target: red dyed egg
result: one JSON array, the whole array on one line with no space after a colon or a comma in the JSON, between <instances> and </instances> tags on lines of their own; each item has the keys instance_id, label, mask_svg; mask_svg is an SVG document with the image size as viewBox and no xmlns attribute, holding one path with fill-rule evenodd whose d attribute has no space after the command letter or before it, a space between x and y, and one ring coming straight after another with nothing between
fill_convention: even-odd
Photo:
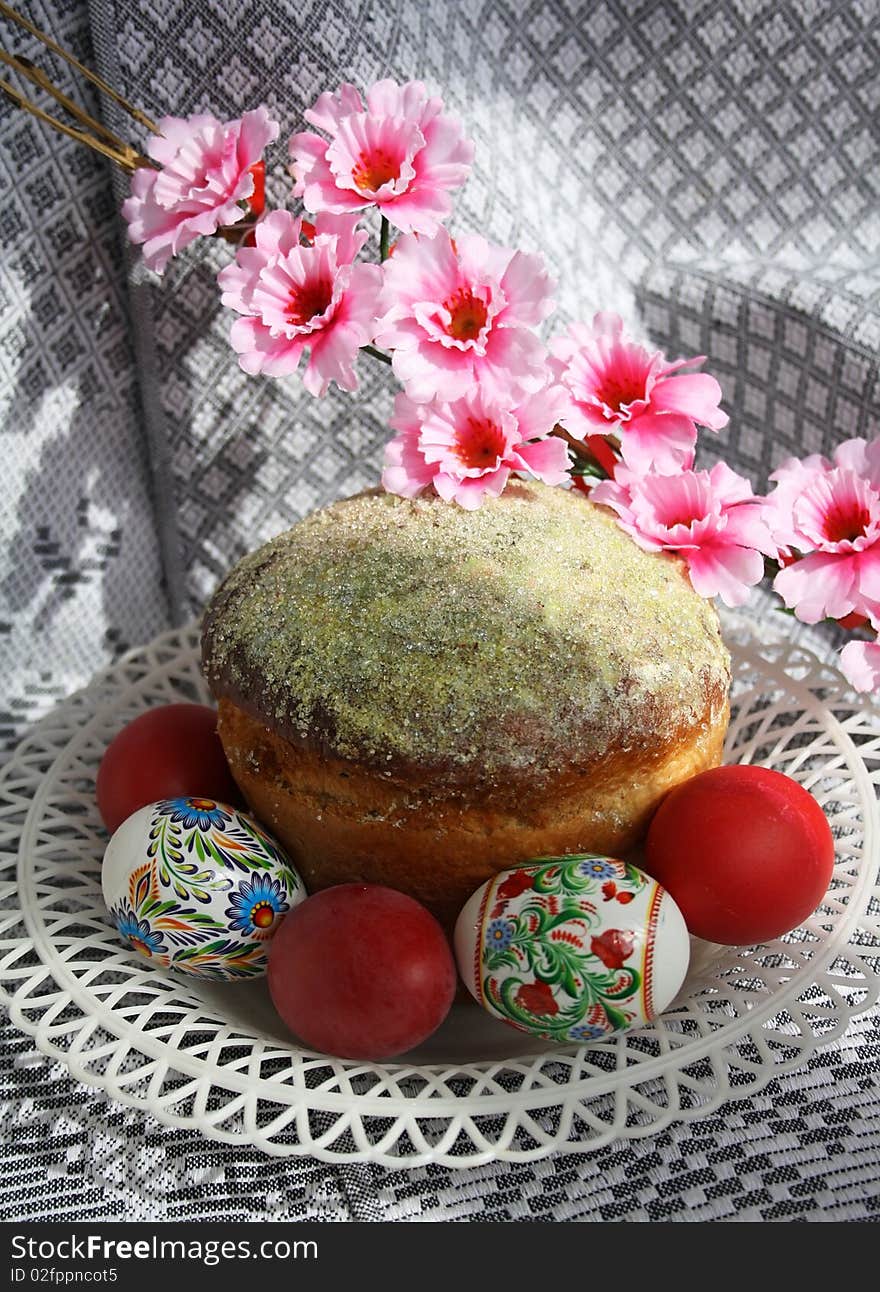
<instances>
[{"instance_id":1,"label":"red dyed egg","mask_svg":"<svg viewBox=\"0 0 880 1292\"><path fill-rule=\"evenodd\" d=\"M107 747L95 783L99 811L106 827L112 833L132 814L148 804L165 799L197 796L237 805L242 804L242 796L232 776L217 731L217 712L208 706L185 703L176 703L147 710L122 729Z\"/></svg>"},{"instance_id":2,"label":"red dyed egg","mask_svg":"<svg viewBox=\"0 0 880 1292\"><path fill-rule=\"evenodd\" d=\"M667 889L681 910L690 933L707 940L729 945L749 945L773 940L801 924L820 904L831 881L835 845L829 824L818 802L800 784L779 772L758 766L736 765L707 770L676 788L664 799L651 824L645 846L645 869Z\"/></svg>"},{"instance_id":3,"label":"red dyed egg","mask_svg":"<svg viewBox=\"0 0 880 1292\"><path fill-rule=\"evenodd\" d=\"M309 1047L327 1054L357 1059L385 1059L413 1048L437 1030L451 1007L456 987L456 971L451 949L438 922L418 901L402 893L382 886L351 883L335 886L314 894L285 917L272 942L269 955L268 984L273 1003L286 1024Z\"/></svg>"}]
</instances>

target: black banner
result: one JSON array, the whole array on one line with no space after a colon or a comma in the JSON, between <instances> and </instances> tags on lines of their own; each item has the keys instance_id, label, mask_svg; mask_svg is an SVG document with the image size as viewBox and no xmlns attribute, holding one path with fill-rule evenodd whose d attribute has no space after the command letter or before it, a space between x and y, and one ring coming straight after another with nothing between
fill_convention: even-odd
<instances>
[{"instance_id":1,"label":"black banner","mask_svg":"<svg viewBox=\"0 0 880 1292\"><path fill-rule=\"evenodd\" d=\"M82 1287L129 1289L155 1286L159 1292L195 1287L199 1289L254 1288L254 1279L277 1279L284 1289L328 1288L328 1276L350 1277L357 1286L387 1288L481 1283L483 1273L495 1284L542 1287L556 1280L551 1271L589 1269L591 1282L644 1267L649 1285L667 1260L666 1275L687 1252L687 1262L710 1262L713 1269L742 1252L743 1225L657 1223L628 1225L624 1253L618 1241L604 1241L588 1224L544 1218L540 1230L526 1223L443 1222L441 1235L436 1224L346 1222L182 1223L0 1223L0 1283L14 1289ZM774 1253L797 1265L805 1251L801 1225L769 1226L744 1223L755 1237L771 1238ZM859 1226L848 1226L847 1245Z\"/></svg>"}]
</instances>

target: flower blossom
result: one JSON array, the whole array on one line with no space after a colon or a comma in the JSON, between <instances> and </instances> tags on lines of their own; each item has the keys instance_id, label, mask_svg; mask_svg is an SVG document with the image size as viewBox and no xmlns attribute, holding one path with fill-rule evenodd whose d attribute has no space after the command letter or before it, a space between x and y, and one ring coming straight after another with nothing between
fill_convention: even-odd
<instances>
[{"instance_id":1,"label":"flower blossom","mask_svg":"<svg viewBox=\"0 0 880 1292\"><path fill-rule=\"evenodd\" d=\"M802 622L815 623L826 617L841 620L852 614L870 615L873 604L880 602L880 438L870 443L855 438L839 446L831 461L816 455L801 462L790 458L771 477L777 487L764 503L764 514L782 560L787 562L774 579L774 588Z\"/></svg>"},{"instance_id":2,"label":"flower blossom","mask_svg":"<svg viewBox=\"0 0 880 1292\"><path fill-rule=\"evenodd\" d=\"M548 435L556 420L561 393L558 389L541 392L513 407L494 399L480 388L454 402L420 405L404 393L397 394L391 426L399 433L387 446L382 481L385 490L411 499L430 486L446 501L454 501L467 510L478 509L485 497L499 497L513 472L531 475L553 486L567 479L568 451L562 440Z\"/></svg>"},{"instance_id":3,"label":"flower blossom","mask_svg":"<svg viewBox=\"0 0 880 1292\"><path fill-rule=\"evenodd\" d=\"M590 944L591 953L602 961L606 968L613 970L618 970L624 967L625 961L630 958L634 950L635 936L632 930L607 929L601 935L593 936Z\"/></svg>"},{"instance_id":4,"label":"flower blossom","mask_svg":"<svg viewBox=\"0 0 880 1292\"><path fill-rule=\"evenodd\" d=\"M614 481L603 481L591 491L591 500L612 507L618 514L619 523L645 551L675 551L687 564L692 585L698 594L709 599L719 594L727 606L741 605L748 599L749 589L760 581L764 571L763 554L772 555L775 549L769 532L763 520L761 500L755 498L748 481L720 462L709 471L688 469L667 475L655 472L640 476L626 467L619 468Z\"/></svg>"},{"instance_id":5,"label":"flower blossom","mask_svg":"<svg viewBox=\"0 0 880 1292\"><path fill-rule=\"evenodd\" d=\"M382 277L379 265L352 263L368 236L356 228L357 216L317 215L312 239L307 239L302 220L281 209L270 213L255 228L255 246L240 248L235 261L218 275L223 303L245 316L234 323L229 338L246 373L280 376L295 372L306 347L310 355L302 377L306 389L315 396L325 395L331 379L347 391L358 388L353 365L360 347L370 342Z\"/></svg>"},{"instance_id":6,"label":"flower blossom","mask_svg":"<svg viewBox=\"0 0 880 1292\"><path fill-rule=\"evenodd\" d=\"M398 240L393 256L384 265L385 287L375 338L378 344L391 349L394 372L414 401L427 402L436 398L455 401L479 383L494 397L516 399L540 389L547 381L544 347L533 330L552 310L551 285L541 257L490 244L479 235L467 235L454 242L443 228L432 239L405 235Z\"/></svg>"},{"instance_id":7,"label":"flower blossom","mask_svg":"<svg viewBox=\"0 0 880 1292\"><path fill-rule=\"evenodd\" d=\"M270 119L267 108L260 107L233 121L223 123L209 115L197 115L187 118L165 117L158 122L161 134L150 137L146 152L161 168L139 167L132 176L131 195L121 206L131 242L143 244L143 258L148 267L161 275L169 260L200 236L210 236L222 227L234 225L244 217L246 200L253 196L260 182L254 169L260 165L265 148L279 136L279 125Z\"/></svg>"},{"instance_id":8,"label":"flower blossom","mask_svg":"<svg viewBox=\"0 0 880 1292\"><path fill-rule=\"evenodd\" d=\"M559 1005L555 998L553 989L547 982L537 980L520 985L514 996L515 1002L520 1008L537 1017L551 1017L559 1013Z\"/></svg>"},{"instance_id":9,"label":"flower blossom","mask_svg":"<svg viewBox=\"0 0 880 1292\"><path fill-rule=\"evenodd\" d=\"M672 473L691 461L699 424L717 432L729 422L718 406L722 394L717 380L708 374L695 373L672 376L679 368L702 364L704 356L668 362L661 351L651 352L625 335L621 318L614 313L597 313L590 328L582 323L572 324L567 334L550 342L554 376L568 389L570 401L561 423L574 436L583 439L592 434L613 434L619 436L623 459L628 466L642 473L652 468Z\"/></svg>"},{"instance_id":10,"label":"flower blossom","mask_svg":"<svg viewBox=\"0 0 880 1292\"><path fill-rule=\"evenodd\" d=\"M447 190L461 186L467 178L474 153L473 143L463 138L459 122L444 113L442 99L429 96L423 83L415 81L399 85L389 78L370 87L365 107L355 86L343 84L337 93L322 93L305 119L331 136L330 141L312 132L295 133L289 144L295 183L294 193L310 211L361 212L374 204L385 218L403 232L433 235L452 210Z\"/></svg>"}]
</instances>

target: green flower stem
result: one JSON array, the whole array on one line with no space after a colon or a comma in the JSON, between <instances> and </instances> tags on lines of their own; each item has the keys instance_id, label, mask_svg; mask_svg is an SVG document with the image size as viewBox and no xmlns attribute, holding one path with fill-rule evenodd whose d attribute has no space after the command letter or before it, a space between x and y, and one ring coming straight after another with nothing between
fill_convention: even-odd
<instances>
[{"instance_id":1,"label":"green flower stem","mask_svg":"<svg viewBox=\"0 0 880 1292\"><path fill-rule=\"evenodd\" d=\"M384 263L387 259L389 255L390 235L390 228L389 223L386 217L382 216L380 228L380 260Z\"/></svg>"}]
</instances>

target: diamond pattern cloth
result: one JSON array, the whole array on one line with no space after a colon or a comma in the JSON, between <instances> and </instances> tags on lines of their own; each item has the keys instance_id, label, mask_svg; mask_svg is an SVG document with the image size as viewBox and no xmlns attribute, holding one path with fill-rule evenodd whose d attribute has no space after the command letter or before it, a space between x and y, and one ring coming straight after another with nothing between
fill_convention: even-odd
<instances>
[{"instance_id":1,"label":"diamond pattern cloth","mask_svg":"<svg viewBox=\"0 0 880 1292\"><path fill-rule=\"evenodd\" d=\"M49 135L45 127L4 100L0 110L0 170L4 194L0 266L0 393L3 487L0 499L0 672L0 740L11 743L16 733L116 654L160 631L168 616L150 488L150 466L140 427L137 378L130 345L118 222L104 162L72 141ZM78 6L37 3L27 10L34 22L53 31L58 42L86 61L92 57L87 16ZM4 22L3 46L42 61L65 91L76 93L67 65L45 53L27 34L8 38Z\"/></svg>"},{"instance_id":2,"label":"diamond pattern cloth","mask_svg":"<svg viewBox=\"0 0 880 1292\"><path fill-rule=\"evenodd\" d=\"M453 230L479 229L495 240L543 251L556 274L562 320L614 308L671 354L708 354L731 424L708 448L761 486L784 456L827 450L851 435L877 435L880 332L880 12L867 0L771 5L764 0L522 0L241 0L36 0L27 13L153 116L207 110L228 118L264 101L282 123L282 139L270 155L269 193L280 204L288 193L284 143L318 93L343 81L422 78L443 95L478 144L475 171L457 203ZM119 651L196 612L237 557L318 505L376 481L392 395L386 369L363 362L361 392L313 401L296 381L247 378L234 361L214 279L229 253L221 246L191 248L158 281L128 253L117 213L124 187L96 160L6 105L0 108L1 165L8 196L0 229L0 394L4 443L0 567L0 708L7 741ZM273 1161L166 1129L75 1084L10 1027L0 1043L2 1183L7 1218L298 1218L701 1219L876 1218L880 1183L880 1019L868 1014L808 1068L697 1122L589 1155L461 1172L430 1168L404 1172ZM127 134L129 121L104 102L105 120ZM16 37L9 45L35 57L35 43ZM59 84L73 84L64 65L50 64Z\"/></svg>"}]
</instances>

